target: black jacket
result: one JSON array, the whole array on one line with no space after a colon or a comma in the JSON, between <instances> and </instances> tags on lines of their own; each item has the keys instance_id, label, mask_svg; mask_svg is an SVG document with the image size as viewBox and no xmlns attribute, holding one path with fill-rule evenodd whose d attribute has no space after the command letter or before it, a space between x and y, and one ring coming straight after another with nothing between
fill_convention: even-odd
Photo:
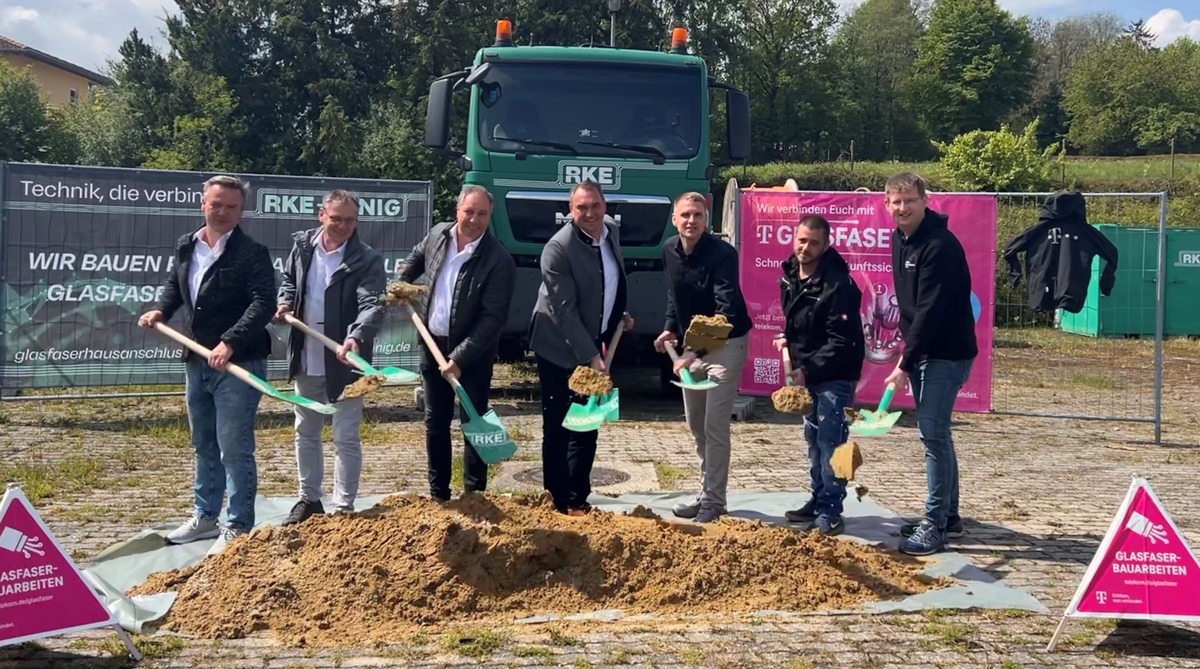
<instances>
[{"instance_id":1,"label":"black jacket","mask_svg":"<svg viewBox=\"0 0 1200 669\"><path fill-rule=\"evenodd\" d=\"M739 337L749 332L753 325L739 284L737 252L732 245L706 232L697 243L691 254L685 254L678 234L666 240L663 253L664 267L668 281L668 296L664 329L674 333L681 339L695 315L713 316L719 313L724 314L733 327L728 338Z\"/></svg>"},{"instance_id":2,"label":"black jacket","mask_svg":"<svg viewBox=\"0 0 1200 669\"><path fill-rule=\"evenodd\" d=\"M780 282L784 329L793 366L804 371L806 385L812 387L828 381L857 381L861 376L865 353L865 340L860 311L863 293L852 278L849 266L837 250L829 247L822 256L814 273L804 282L799 277L799 262L794 254L782 263L783 275Z\"/></svg>"},{"instance_id":3,"label":"black jacket","mask_svg":"<svg viewBox=\"0 0 1200 669\"><path fill-rule=\"evenodd\" d=\"M974 359L978 354L974 317L971 302L971 278L965 252L960 242L948 228L948 217L927 208L924 219L912 237L908 238L898 229L894 230L892 242L893 281L900 311L900 329L905 344L900 369L912 373L920 362L930 359L951 360Z\"/></svg>"},{"instance_id":4,"label":"black jacket","mask_svg":"<svg viewBox=\"0 0 1200 669\"><path fill-rule=\"evenodd\" d=\"M271 336L267 329L275 311L275 271L268 248L250 237L238 225L232 231L222 254L206 273L199 288L196 303L192 304L188 279L191 260L196 243L193 232L180 237L176 245L174 266L164 285L162 294L154 309L162 311L164 323L181 307L187 307L191 315L186 325L196 342L210 349L223 342L232 349L231 362L237 363L268 358L271 351ZM198 355L185 348L184 359L189 360Z\"/></svg>"},{"instance_id":5,"label":"black jacket","mask_svg":"<svg viewBox=\"0 0 1200 669\"><path fill-rule=\"evenodd\" d=\"M501 330L506 321L515 289L515 261L490 230L480 238L478 246L463 266L458 276L451 305L449 333L449 351L443 351L447 359L457 362L460 369L476 365L493 365L498 352ZM428 317L429 302L446 259L452 230L456 222L438 223L401 264L397 272L399 280L411 283L424 275L428 289L423 296L419 311L424 319ZM424 365L433 362L427 354Z\"/></svg>"},{"instance_id":6,"label":"black jacket","mask_svg":"<svg viewBox=\"0 0 1200 669\"><path fill-rule=\"evenodd\" d=\"M1017 256L1024 251L1029 303L1033 311L1046 312L1061 308L1071 313L1078 313L1082 310L1090 281L1093 258L1098 254L1106 262L1098 284L1101 294L1109 296L1114 285L1119 253L1114 244L1087 221L1085 198L1080 192L1060 192L1048 197L1041 207L1038 222L1009 241L1004 252L1009 277L1014 288L1019 284L1022 272Z\"/></svg>"},{"instance_id":7,"label":"black jacket","mask_svg":"<svg viewBox=\"0 0 1200 669\"><path fill-rule=\"evenodd\" d=\"M386 290L386 274L382 257L375 249L361 242L357 230L345 243L341 265L335 270L324 293L323 334L340 343L351 337L358 341L360 357L371 363L375 337L384 318L379 296ZM308 295L308 278L315 253L314 240L321 227L293 233L293 246L286 260L278 298L278 304L288 304L293 310L293 315L302 320ZM330 398L338 398L346 387L360 377L355 369L338 361L335 352L314 341L324 352L326 394ZM300 373L306 336L299 328L292 327L290 332L288 373L290 380Z\"/></svg>"}]
</instances>

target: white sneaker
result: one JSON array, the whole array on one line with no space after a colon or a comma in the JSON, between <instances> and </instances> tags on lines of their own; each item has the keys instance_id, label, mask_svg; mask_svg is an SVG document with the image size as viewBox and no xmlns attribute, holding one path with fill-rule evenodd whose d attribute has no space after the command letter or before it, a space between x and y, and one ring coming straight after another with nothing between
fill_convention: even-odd
<instances>
[{"instance_id":1,"label":"white sneaker","mask_svg":"<svg viewBox=\"0 0 1200 669\"><path fill-rule=\"evenodd\" d=\"M220 529L217 539L207 552L206 557L217 555L223 551L231 541L237 537L248 533L239 527L228 525Z\"/></svg>"},{"instance_id":2,"label":"white sneaker","mask_svg":"<svg viewBox=\"0 0 1200 669\"><path fill-rule=\"evenodd\" d=\"M220 533L220 528L216 520L207 521L201 519L197 516L193 516L190 520L169 533L165 539L171 544L183 544L195 541L217 537Z\"/></svg>"}]
</instances>

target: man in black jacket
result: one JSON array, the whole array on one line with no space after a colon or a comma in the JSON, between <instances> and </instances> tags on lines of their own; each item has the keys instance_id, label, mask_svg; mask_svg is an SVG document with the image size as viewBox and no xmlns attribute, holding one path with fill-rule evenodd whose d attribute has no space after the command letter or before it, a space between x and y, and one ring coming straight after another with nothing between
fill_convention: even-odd
<instances>
[{"instance_id":1,"label":"man in black jacket","mask_svg":"<svg viewBox=\"0 0 1200 669\"><path fill-rule=\"evenodd\" d=\"M359 200L352 192L338 189L327 194L319 211L320 227L294 233L293 246L285 262L275 319L280 324L289 313L342 345L336 353L298 328L291 328L288 351L290 379L294 379L296 394L321 402L336 402L337 412L331 416L333 442L335 447L333 502L335 512L353 512L363 463L360 431L364 405L362 396L337 401L344 389L359 377L345 357L351 351L370 361L383 314L380 298L386 287L386 274L381 254L360 240L357 231ZM304 521L312 515L325 513L322 498L324 459L321 446L325 416L303 407L295 407L295 442L300 498L282 524L289 525Z\"/></svg>"},{"instance_id":2,"label":"man in black jacket","mask_svg":"<svg viewBox=\"0 0 1200 669\"><path fill-rule=\"evenodd\" d=\"M1079 313L1083 308L1091 278L1092 261L1097 254L1104 260L1105 266L1098 283L1099 292L1106 297L1112 294L1118 262L1118 249L1107 237L1087 221L1085 197L1079 192L1058 192L1048 197L1041 206L1038 222L1009 241L1004 251L1012 287L1018 286L1022 273L1018 257L1021 252L1025 253L1029 305L1036 312L1050 312L1060 308L1071 313Z\"/></svg>"},{"instance_id":3,"label":"man in black jacket","mask_svg":"<svg viewBox=\"0 0 1200 669\"><path fill-rule=\"evenodd\" d=\"M245 233L239 225L249 189L247 184L231 176L214 176L204 183L202 205L205 226L178 239L172 271L165 282L159 302L139 319L139 325L152 329L156 322L168 322L181 306L191 311L187 326L194 340L213 351L208 361L186 349L186 400L196 461L193 518L167 535L167 541L178 544L218 537L210 553L220 552L228 541L251 530L255 523L255 501L257 490L254 429L261 392L225 372L231 362L262 378L266 378L266 360L271 350L271 337L266 328L274 314L275 274L268 248ZM217 521L226 489L230 493L226 525L221 529Z\"/></svg>"},{"instance_id":4,"label":"man in black jacket","mask_svg":"<svg viewBox=\"0 0 1200 669\"><path fill-rule=\"evenodd\" d=\"M665 327L654 343L659 352L679 341L695 316L724 315L732 326L727 342L719 351L702 356L705 364L719 373L708 372L708 379L718 382L718 386L708 390L683 390L685 418L693 438L701 469L700 493L695 500L678 505L672 510L675 515L703 523L712 522L726 513L726 497L731 449L730 435L733 406L747 355L748 334L753 326L739 285L737 252L732 246L709 233L707 202L702 194L688 191L675 200L672 221L679 234L665 241L663 256L668 288ZM691 366L701 352L685 351L676 369L683 365Z\"/></svg>"},{"instance_id":5,"label":"man in black jacket","mask_svg":"<svg viewBox=\"0 0 1200 669\"><path fill-rule=\"evenodd\" d=\"M808 448L812 496L804 506L784 514L791 522L811 522L823 535L838 535L845 529L842 515L847 481L836 477L830 463L834 450L848 439L849 431L844 410L853 403L865 356L865 338L860 315L862 292L851 277L849 266L839 252L831 247L830 223L821 216L812 215L802 218L795 231L794 254L782 263L781 302L785 330L774 339L777 351L787 347L793 364L792 381L795 386L807 388L812 400L812 410L804 420L804 433Z\"/></svg>"},{"instance_id":6,"label":"man in black jacket","mask_svg":"<svg viewBox=\"0 0 1200 669\"><path fill-rule=\"evenodd\" d=\"M571 404L587 400L569 389L569 380L576 367L585 365L606 372L602 349L620 326L629 331L634 324L626 312L626 278L617 225L605 216L606 204L599 184L587 180L573 187L570 196L571 221L552 236L539 257L542 279L529 327L529 347L535 354L540 384L543 433L543 487L549 492L558 511L571 516L586 516L590 511L591 473L597 449L598 430L579 432L562 427Z\"/></svg>"},{"instance_id":7,"label":"man in black jacket","mask_svg":"<svg viewBox=\"0 0 1200 669\"><path fill-rule=\"evenodd\" d=\"M398 280L411 283L424 275L427 287L420 309L436 344L446 356L447 366L441 369L428 349L421 366L425 403L426 442L430 496L440 501L449 501L452 459L450 426L456 397L446 377L455 376L480 414L488 410L490 386L502 328L506 320L515 288L515 261L489 229L494 204L492 195L480 185L465 185L458 196L455 221L436 224L398 268ZM487 486L488 467L464 438L464 487L467 492L483 492ZM460 421L468 421L466 410L460 407Z\"/></svg>"},{"instance_id":8,"label":"man in black jacket","mask_svg":"<svg viewBox=\"0 0 1200 669\"><path fill-rule=\"evenodd\" d=\"M886 207L898 225L892 236L893 281L900 309L900 328L904 343L901 359L886 383L894 383L898 392L911 385L918 416L918 433L925 447L928 494L924 517L919 523L903 526L900 550L913 555L927 555L943 550L947 536L961 534L962 524L959 514L959 469L951 432L952 411L960 389L966 382L978 352L971 298L971 278L964 248L948 227L948 217L927 208L925 181L916 174L902 173L889 178L885 185Z\"/></svg>"}]
</instances>

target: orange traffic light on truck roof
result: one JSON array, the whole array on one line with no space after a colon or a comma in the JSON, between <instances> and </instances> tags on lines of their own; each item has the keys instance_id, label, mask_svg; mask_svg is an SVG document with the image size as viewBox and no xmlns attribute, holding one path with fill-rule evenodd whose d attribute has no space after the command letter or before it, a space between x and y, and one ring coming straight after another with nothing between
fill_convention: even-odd
<instances>
[{"instance_id":1,"label":"orange traffic light on truck roof","mask_svg":"<svg viewBox=\"0 0 1200 669\"><path fill-rule=\"evenodd\" d=\"M505 19L501 19L496 22L495 46L513 46L513 32L512 21Z\"/></svg>"},{"instance_id":2,"label":"orange traffic light on truck roof","mask_svg":"<svg viewBox=\"0 0 1200 669\"><path fill-rule=\"evenodd\" d=\"M677 27L672 30L672 35L670 53L687 53L688 32L687 28L683 27Z\"/></svg>"}]
</instances>

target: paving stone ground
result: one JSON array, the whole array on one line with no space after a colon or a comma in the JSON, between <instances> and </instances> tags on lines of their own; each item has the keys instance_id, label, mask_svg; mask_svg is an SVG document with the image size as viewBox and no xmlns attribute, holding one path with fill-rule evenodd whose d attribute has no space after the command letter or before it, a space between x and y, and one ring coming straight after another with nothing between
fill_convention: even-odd
<instances>
[{"instance_id":1,"label":"paving stone ground","mask_svg":"<svg viewBox=\"0 0 1200 669\"><path fill-rule=\"evenodd\" d=\"M147 657L139 666L290 669L347 667L704 667L867 668L1200 667L1200 628L1192 624L1071 620L1056 653L1043 650L1135 474L1145 475L1194 548L1200 535L1200 501L1195 490L1200 470L1200 423L1194 413L1200 390L1200 343L1168 341L1163 446L1153 445L1153 426L1135 423L984 414L956 415L962 496L968 534L954 546L1004 582L1027 589L1052 610L1048 616L1014 611L927 611L923 613L762 619L715 612L705 620L515 626L492 620L447 632L433 630L380 647L327 649L286 648L264 637L230 642L157 635L137 638ZM64 545L80 561L152 524L184 519L190 506L191 455L181 397L9 403L0 408L0 478L20 480ZM1143 416L1153 381L1144 342L1105 344L1059 356L1052 345L1028 339L997 349L996 395L1008 410ZM659 397L655 386L637 382L621 376L622 420L603 429L598 462L644 462L656 467L661 489L691 490L697 472L678 399ZM411 391L388 391L370 399L362 495L425 489L423 430ZM735 424L731 489L802 490L806 487L807 466L797 422L760 401L754 417ZM924 459L913 422L908 415L891 434L863 443L868 461L859 477L877 503L905 515L920 512L925 496ZM0 650L0 669L128 667L114 634L93 630ZM294 496L295 476L288 409L265 399L259 433L260 493ZM538 459L541 422L526 366L514 366L498 375L497 385L505 394L495 407L521 444L523 458Z\"/></svg>"}]
</instances>

